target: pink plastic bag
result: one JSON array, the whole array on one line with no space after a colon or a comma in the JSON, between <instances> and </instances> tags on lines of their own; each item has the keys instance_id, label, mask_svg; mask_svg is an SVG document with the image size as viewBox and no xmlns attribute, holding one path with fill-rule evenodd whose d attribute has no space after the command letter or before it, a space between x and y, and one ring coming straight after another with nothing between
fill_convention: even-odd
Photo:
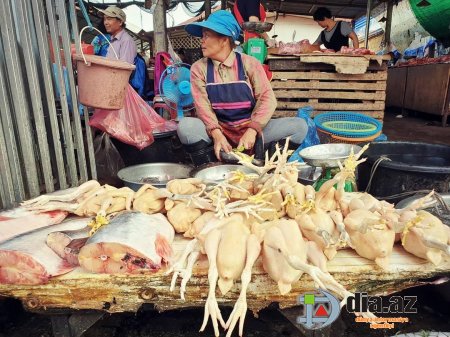
<instances>
[{"instance_id":1,"label":"pink plastic bag","mask_svg":"<svg viewBox=\"0 0 450 337\"><path fill-rule=\"evenodd\" d=\"M97 128L105 132L124 143L134 146L140 150L152 144L154 140L153 133L157 133L176 130L177 126L174 121L167 121L155 112L135 91L129 84L127 88L124 107L119 110L113 110L95 109L95 112L89 123L90 126Z\"/></svg>"}]
</instances>

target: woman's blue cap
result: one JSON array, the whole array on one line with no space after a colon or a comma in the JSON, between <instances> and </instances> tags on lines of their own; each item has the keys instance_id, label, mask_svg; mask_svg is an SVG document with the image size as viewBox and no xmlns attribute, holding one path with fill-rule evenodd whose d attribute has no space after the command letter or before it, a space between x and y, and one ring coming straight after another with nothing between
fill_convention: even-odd
<instances>
[{"instance_id":1,"label":"woman's blue cap","mask_svg":"<svg viewBox=\"0 0 450 337\"><path fill-rule=\"evenodd\" d=\"M225 10L218 10L210 15L206 21L195 23L188 24L184 29L190 34L197 37L202 37L202 29L205 28L209 29L223 35L231 37L235 40L237 40L240 34L241 29L238 23L233 15L229 12Z\"/></svg>"}]
</instances>

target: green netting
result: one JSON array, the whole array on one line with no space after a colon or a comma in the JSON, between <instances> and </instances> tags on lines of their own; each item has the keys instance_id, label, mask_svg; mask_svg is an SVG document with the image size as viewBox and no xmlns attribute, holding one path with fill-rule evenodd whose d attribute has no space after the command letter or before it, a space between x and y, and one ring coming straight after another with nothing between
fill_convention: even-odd
<instances>
[{"instance_id":1,"label":"green netting","mask_svg":"<svg viewBox=\"0 0 450 337\"><path fill-rule=\"evenodd\" d=\"M450 0L426 0L432 5L424 7L418 7L417 5L421 0L409 0L412 9L417 19L422 26L427 31L438 40L446 43L450 43Z\"/></svg>"}]
</instances>

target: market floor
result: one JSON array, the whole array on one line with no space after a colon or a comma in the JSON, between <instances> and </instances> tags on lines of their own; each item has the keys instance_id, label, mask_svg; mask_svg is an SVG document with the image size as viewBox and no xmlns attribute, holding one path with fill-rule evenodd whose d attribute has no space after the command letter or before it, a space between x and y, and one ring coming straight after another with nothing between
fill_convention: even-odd
<instances>
[{"instance_id":1,"label":"market floor","mask_svg":"<svg viewBox=\"0 0 450 337\"><path fill-rule=\"evenodd\" d=\"M385 113L383 127L383 133L387 136L389 141L409 141L422 142L434 144L441 144L450 145L450 126L448 123L446 127L442 127L441 120L439 117L433 115L418 113L411 113L407 116L403 117L398 109L388 109Z\"/></svg>"},{"instance_id":2,"label":"market floor","mask_svg":"<svg viewBox=\"0 0 450 337\"><path fill-rule=\"evenodd\" d=\"M160 313L154 310L143 310L136 314L119 314L107 315L85 333L83 337L166 337L182 335L186 337L202 336L209 337L214 335L210 323L203 334L199 334L198 330L201 325L203 316L203 308L185 310ZM384 336L392 336L396 334L421 331L421 336L428 336L427 331L450 331L450 283L437 286L424 286L405 290L399 295L411 295L418 296L418 313L410 316L410 323L397 324L394 330L371 330L365 325L354 322L354 316L343 310L340 317L331 327L330 336ZM400 111L389 110L385 113L383 132L389 140L404 141L415 141L431 143L450 144L450 127L443 128L439 118L427 115L416 114L401 118L396 118ZM53 337L50 317L46 315L35 314L24 311L20 303L14 300L0 298L0 337ZM247 337L304 336L275 308L269 308L260 312L257 319L248 311L244 332ZM231 308L222 308L224 317L228 317Z\"/></svg>"}]
</instances>

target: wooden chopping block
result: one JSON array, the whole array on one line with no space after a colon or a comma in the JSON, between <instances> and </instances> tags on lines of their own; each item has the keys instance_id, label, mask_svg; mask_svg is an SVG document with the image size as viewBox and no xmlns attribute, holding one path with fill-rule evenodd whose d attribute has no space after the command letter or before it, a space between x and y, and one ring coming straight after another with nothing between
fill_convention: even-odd
<instances>
[{"instance_id":1,"label":"wooden chopping block","mask_svg":"<svg viewBox=\"0 0 450 337\"><path fill-rule=\"evenodd\" d=\"M309 54L305 55L300 55L300 61L307 63L325 63L334 65L337 72L344 74L362 74L366 73L370 60L363 56L346 55L332 54L328 55L324 54Z\"/></svg>"}]
</instances>

